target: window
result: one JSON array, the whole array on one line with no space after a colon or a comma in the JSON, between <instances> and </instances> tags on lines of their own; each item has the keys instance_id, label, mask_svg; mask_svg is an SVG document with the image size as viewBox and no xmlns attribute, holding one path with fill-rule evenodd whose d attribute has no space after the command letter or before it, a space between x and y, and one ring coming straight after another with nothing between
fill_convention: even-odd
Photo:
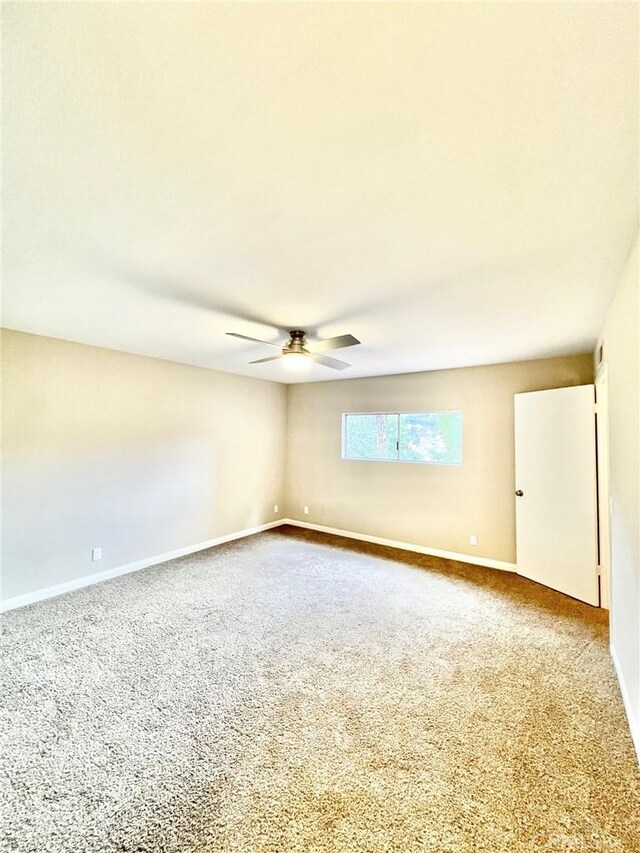
<instances>
[{"instance_id":1,"label":"window","mask_svg":"<svg viewBox=\"0 0 640 853\"><path fill-rule=\"evenodd\" d=\"M350 414L344 415L344 425L343 455L345 458L378 460L398 460L398 414L390 414L378 413L376 414Z\"/></svg>"},{"instance_id":2,"label":"window","mask_svg":"<svg viewBox=\"0 0 640 853\"><path fill-rule=\"evenodd\" d=\"M460 410L422 413L349 413L343 415L343 459L414 462L431 464L458 465L462 464L462 416Z\"/></svg>"}]
</instances>

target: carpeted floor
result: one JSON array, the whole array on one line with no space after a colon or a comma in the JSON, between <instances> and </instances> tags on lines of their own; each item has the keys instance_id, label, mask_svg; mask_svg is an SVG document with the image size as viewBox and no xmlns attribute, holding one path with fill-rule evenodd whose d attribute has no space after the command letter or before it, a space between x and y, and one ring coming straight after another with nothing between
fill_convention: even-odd
<instances>
[{"instance_id":1,"label":"carpeted floor","mask_svg":"<svg viewBox=\"0 0 640 853\"><path fill-rule=\"evenodd\" d=\"M354 851L456 853L519 853L523 851L640 851L640 778L608 652L605 614L516 576L287 528L282 528L7 614L4 618L2 850L36 853L248 851L255 853Z\"/></svg>"}]
</instances>

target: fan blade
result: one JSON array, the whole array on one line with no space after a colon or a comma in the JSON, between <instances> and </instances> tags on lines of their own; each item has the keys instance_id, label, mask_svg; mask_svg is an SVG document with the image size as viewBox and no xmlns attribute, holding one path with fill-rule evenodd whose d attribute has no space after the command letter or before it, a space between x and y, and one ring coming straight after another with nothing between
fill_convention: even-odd
<instances>
[{"instance_id":1,"label":"fan blade","mask_svg":"<svg viewBox=\"0 0 640 853\"><path fill-rule=\"evenodd\" d=\"M277 343L267 342L262 340L236 333L226 333L226 335L232 336L241 339L249 341L255 343L263 344L269 346L275 347L282 350L282 345Z\"/></svg>"},{"instance_id":2,"label":"fan blade","mask_svg":"<svg viewBox=\"0 0 640 853\"><path fill-rule=\"evenodd\" d=\"M250 362L248 363L251 364L258 364L273 361L282 358L282 354L277 356L273 356L264 358Z\"/></svg>"},{"instance_id":3,"label":"fan blade","mask_svg":"<svg viewBox=\"0 0 640 853\"><path fill-rule=\"evenodd\" d=\"M319 352L323 352L356 345L362 343L352 335L348 334L316 342L306 347L313 353Z\"/></svg>"},{"instance_id":4,"label":"fan blade","mask_svg":"<svg viewBox=\"0 0 640 853\"><path fill-rule=\"evenodd\" d=\"M350 364L336 359L320 355L312 354L310 356L314 361L327 367L339 370L343 370L351 366Z\"/></svg>"}]
</instances>

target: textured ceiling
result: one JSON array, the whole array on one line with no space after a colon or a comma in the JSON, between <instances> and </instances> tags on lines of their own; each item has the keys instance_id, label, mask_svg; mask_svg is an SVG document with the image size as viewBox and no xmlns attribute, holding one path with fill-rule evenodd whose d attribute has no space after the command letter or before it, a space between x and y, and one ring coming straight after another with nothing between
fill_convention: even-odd
<instances>
[{"instance_id":1,"label":"textured ceiling","mask_svg":"<svg viewBox=\"0 0 640 853\"><path fill-rule=\"evenodd\" d=\"M3 326L279 381L301 380L277 363L248 367L247 362L272 352L225 336L227 330L278 341L286 329L301 327L319 338L351 332L364 344L335 354L354 366L340 375L314 364L303 378L313 381L525 359L584 351L593 345L638 222L638 6L634 4L553 3L357 4L27 3L4 7L4 265Z\"/></svg>"}]
</instances>

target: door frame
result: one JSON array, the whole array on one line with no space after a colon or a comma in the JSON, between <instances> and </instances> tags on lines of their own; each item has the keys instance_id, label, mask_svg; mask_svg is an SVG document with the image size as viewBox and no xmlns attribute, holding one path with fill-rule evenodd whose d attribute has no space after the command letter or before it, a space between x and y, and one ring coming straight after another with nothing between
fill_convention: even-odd
<instances>
[{"instance_id":1,"label":"door frame","mask_svg":"<svg viewBox=\"0 0 640 853\"><path fill-rule=\"evenodd\" d=\"M606 363L601 363L598 367L595 378L596 410L596 436L598 503L598 542L600 585L600 606L610 611L611 605L611 513L609 458L609 411L608 372Z\"/></svg>"}]
</instances>

